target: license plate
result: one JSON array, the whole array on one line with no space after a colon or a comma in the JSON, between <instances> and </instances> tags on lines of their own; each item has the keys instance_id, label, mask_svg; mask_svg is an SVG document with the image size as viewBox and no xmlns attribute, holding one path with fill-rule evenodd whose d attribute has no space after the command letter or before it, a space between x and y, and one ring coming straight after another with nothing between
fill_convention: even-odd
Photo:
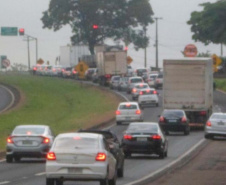
<instances>
[{"instance_id":1,"label":"license plate","mask_svg":"<svg viewBox=\"0 0 226 185\"><path fill-rule=\"evenodd\" d=\"M130 121L131 117L125 117L126 121L127 120L129 119Z\"/></svg>"},{"instance_id":2,"label":"license plate","mask_svg":"<svg viewBox=\"0 0 226 185\"><path fill-rule=\"evenodd\" d=\"M169 120L170 123L176 123L178 121L176 120Z\"/></svg>"},{"instance_id":3,"label":"license plate","mask_svg":"<svg viewBox=\"0 0 226 185\"><path fill-rule=\"evenodd\" d=\"M147 138L137 138L137 141L147 141Z\"/></svg>"},{"instance_id":4,"label":"license plate","mask_svg":"<svg viewBox=\"0 0 226 185\"><path fill-rule=\"evenodd\" d=\"M80 168L69 168L68 171L70 173L82 173L82 169Z\"/></svg>"},{"instance_id":5,"label":"license plate","mask_svg":"<svg viewBox=\"0 0 226 185\"><path fill-rule=\"evenodd\" d=\"M218 125L224 125L224 123L222 122L218 122Z\"/></svg>"},{"instance_id":6,"label":"license plate","mask_svg":"<svg viewBox=\"0 0 226 185\"><path fill-rule=\"evenodd\" d=\"M27 144L32 144L32 141L28 140L24 140L23 142L22 140L22 144L29 145Z\"/></svg>"}]
</instances>

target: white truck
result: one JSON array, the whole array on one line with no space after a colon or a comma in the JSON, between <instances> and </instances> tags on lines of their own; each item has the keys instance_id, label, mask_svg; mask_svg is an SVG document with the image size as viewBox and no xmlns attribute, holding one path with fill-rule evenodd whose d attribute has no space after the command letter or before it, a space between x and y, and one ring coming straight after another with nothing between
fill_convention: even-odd
<instances>
[{"instance_id":1,"label":"white truck","mask_svg":"<svg viewBox=\"0 0 226 185\"><path fill-rule=\"evenodd\" d=\"M163 61L163 74L164 78L163 91L163 109L181 109L185 111L187 116L190 121L190 127L203 127L208 118L212 114L213 102L213 62L211 58L185 58L181 59L167 59Z\"/></svg>"},{"instance_id":2,"label":"white truck","mask_svg":"<svg viewBox=\"0 0 226 185\"><path fill-rule=\"evenodd\" d=\"M100 85L108 85L112 76L117 75L121 75L119 76L126 75L127 73L127 55L126 51L105 51L103 52L98 52L97 55L97 61L98 79Z\"/></svg>"}]
</instances>

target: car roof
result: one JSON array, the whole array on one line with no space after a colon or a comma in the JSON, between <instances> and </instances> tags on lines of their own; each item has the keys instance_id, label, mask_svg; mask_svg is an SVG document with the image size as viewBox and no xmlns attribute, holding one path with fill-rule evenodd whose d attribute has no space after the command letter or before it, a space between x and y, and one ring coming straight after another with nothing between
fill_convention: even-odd
<instances>
[{"instance_id":1,"label":"car roof","mask_svg":"<svg viewBox=\"0 0 226 185\"><path fill-rule=\"evenodd\" d=\"M132 104L133 105L138 105L138 103L136 102L121 102L120 105Z\"/></svg>"},{"instance_id":2,"label":"car roof","mask_svg":"<svg viewBox=\"0 0 226 185\"><path fill-rule=\"evenodd\" d=\"M129 77L129 79L138 79L136 78L142 79L142 77L137 76L135 77Z\"/></svg>"},{"instance_id":3,"label":"car roof","mask_svg":"<svg viewBox=\"0 0 226 185\"><path fill-rule=\"evenodd\" d=\"M35 127L33 128L37 127L41 127L48 128L50 126L44 125L19 125L15 127L17 128L26 127L24 128L29 127Z\"/></svg>"},{"instance_id":4,"label":"car roof","mask_svg":"<svg viewBox=\"0 0 226 185\"><path fill-rule=\"evenodd\" d=\"M164 109L164 111L179 111L186 112L184 110L180 109Z\"/></svg>"},{"instance_id":5,"label":"car roof","mask_svg":"<svg viewBox=\"0 0 226 185\"><path fill-rule=\"evenodd\" d=\"M100 134L92 133L62 133L64 134L60 134L56 137L58 138L73 137L77 136L90 138L95 139L99 139L97 138L104 137Z\"/></svg>"},{"instance_id":6,"label":"car roof","mask_svg":"<svg viewBox=\"0 0 226 185\"><path fill-rule=\"evenodd\" d=\"M149 85L146 83L136 83L135 87L136 86L143 85Z\"/></svg>"}]
</instances>

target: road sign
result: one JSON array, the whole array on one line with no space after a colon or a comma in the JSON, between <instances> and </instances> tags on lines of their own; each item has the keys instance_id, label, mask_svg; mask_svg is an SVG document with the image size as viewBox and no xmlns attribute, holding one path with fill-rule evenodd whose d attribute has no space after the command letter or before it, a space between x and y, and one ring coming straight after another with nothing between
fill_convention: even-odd
<instances>
[{"instance_id":1,"label":"road sign","mask_svg":"<svg viewBox=\"0 0 226 185\"><path fill-rule=\"evenodd\" d=\"M84 79L85 78L85 74L86 70L90 67L84 62L83 61L79 62L78 66L77 64L75 68L79 75L80 80L81 79Z\"/></svg>"},{"instance_id":2,"label":"road sign","mask_svg":"<svg viewBox=\"0 0 226 185\"><path fill-rule=\"evenodd\" d=\"M3 58L2 63L3 68L6 68L10 66L10 61L8 59L4 59Z\"/></svg>"},{"instance_id":3,"label":"road sign","mask_svg":"<svg viewBox=\"0 0 226 185\"><path fill-rule=\"evenodd\" d=\"M131 64L133 60L130 56L127 56L127 64Z\"/></svg>"},{"instance_id":4,"label":"road sign","mask_svg":"<svg viewBox=\"0 0 226 185\"><path fill-rule=\"evenodd\" d=\"M196 57L198 52L197 47L193 44L189 44L185 46L187 47L184 48L184 53L185 57Z\"/></svg>"},{"instance_id":5,"label":"road sign","mask_svg":"<svg viewBox=\"0 0 226 185\"><path fill-rule=\"evenodd\" d=\"M214 54L212 55L213 63L213 71L216 72L218 71L218 66L221 65L222 61L222 59L217 56L218 55Z\"/></svg>"},{"instance_id":6,"label":"road sign","mask_svg":"<svg viewBox=\"0 0 226 185\"><path fill-rule=\"evenodd\" d=\"M1 35L4 36L17 36L18 34L18 28L16 27L1 27Z\"/></svg>"}]
</instances>

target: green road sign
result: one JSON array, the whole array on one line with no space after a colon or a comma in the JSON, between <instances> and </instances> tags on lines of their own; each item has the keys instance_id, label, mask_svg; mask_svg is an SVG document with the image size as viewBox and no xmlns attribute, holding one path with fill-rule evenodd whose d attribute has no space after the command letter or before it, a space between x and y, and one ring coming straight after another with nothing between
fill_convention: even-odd
<instances>
[{"instance_id":1,"label":"green road sign","mask_svg":"<svg viewBox=\"0 0 226 185\"><path fill-rule=\"evenodd\" d=\"M1 27L1 35L4 36L17 36L18 34L18 28L16 27Z\"/></svg>"}]
</instances>

